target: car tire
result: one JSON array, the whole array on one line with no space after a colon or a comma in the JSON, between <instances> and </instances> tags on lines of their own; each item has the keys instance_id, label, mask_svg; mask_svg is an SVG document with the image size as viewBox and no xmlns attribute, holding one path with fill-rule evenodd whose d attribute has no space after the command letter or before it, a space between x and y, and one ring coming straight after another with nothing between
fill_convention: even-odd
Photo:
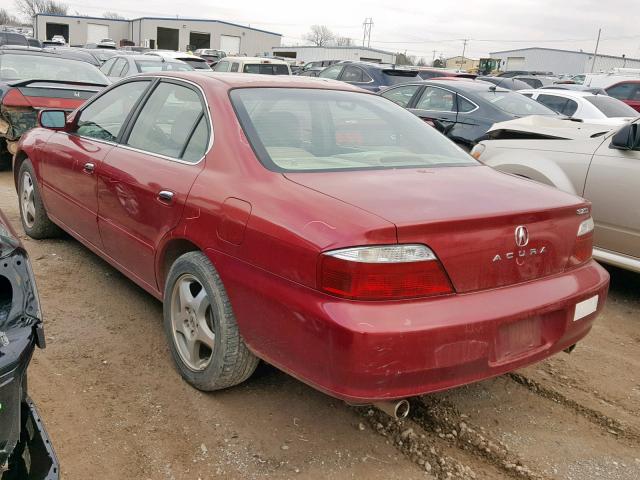
<instances>
[{"instance_id":1,"label":"car tire","mask_svg":"<svg viewBox=\"0 0 640 480\"><path fill-rule=\"evenodd\" d=\"M231 387L243 382L251 376L260 360L251 353L241 336L228 296L218 273L205 254L193 251L182 255L172 265L165 283L163 312L165 332L174 362L181 376L190 384L199 390L212 391Z\"/></svg>"},{"instance_id":2,"label":"car tire","mask_svg":"<svg viewBox=\"0 0 640 480\"><path fill-rule=\"evenodd\" d=\"M21 163L18 178L18 193L20 217L24 230L31 238L38 239L44 239L59 236L62 230L49 219L40 194L34 170L30 160L27 159Z\"/></svg>"}]
</instances>

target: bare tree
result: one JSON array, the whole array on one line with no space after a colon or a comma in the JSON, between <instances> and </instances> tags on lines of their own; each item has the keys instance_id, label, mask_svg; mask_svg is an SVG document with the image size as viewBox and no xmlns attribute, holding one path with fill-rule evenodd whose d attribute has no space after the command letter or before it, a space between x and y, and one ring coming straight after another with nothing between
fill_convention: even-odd
<instances>
[{"instance_id":1,"label":"bare tree","mask_svg":"<svg viewBox=\"0 0 640 480\"><path fill-rule=\"evenodd\" d=\"M416 66L427 66L427 62L425 58L424 57L420 57L416 63Z\"/></svg>"},{"instance_id":2,"label":"bare tree","mask_svg":"<svg viewBox=\"0 0 640 480\"><path fill-rule=\"evenodd\" d=\"M20 23L16 17L8 12L7 10L3 8L4 9L0 9L0 25L17 25Z\"/></svg>"},{"instance_id":3,"label":"bare tree","mask_svg":"<svg viewBox=\"0 0 640 480\"><path fill-rule=\"evenodd\" d=\"M64 15L66 15L68 11L68 5L62 2L58 2L54 0L14 0L17 10L22 14L30 18L34 17L37 13Z\"/></svg>"},{"instance_id":4,"label":"bare tree","mask_svg":"<svg viewBox=\"0 0 640 480\"><path fill-rule=\"evenodd\" d=\"M336 36L338 37L335 37L334 44L337 46L350 47L354 45L354 41L352 38L340 36Z\"/></svg>"},{"instance_id":5,"label":"bare tree","mask_svg":"<svg viewBox=\"0 0 640 480\"><path fill-rule=\"evenodd\" d=\"M104 12L102 16L106 19L125 20L125 17L115 12L113 12L107 11L109 12Z\"/></svg>"},{"instance_id":6,"label":"bare tree","mask_svg":"<svg viewBox=\"0 0 640 480\"><path fill-rule=\"evenodd\" d=\"M305 35L305 39L310 42L317 46L325 46L331 42L335 37L333 33L329 28L323 25L312 25L309 33Z\"/></svg>"}]
</instances>

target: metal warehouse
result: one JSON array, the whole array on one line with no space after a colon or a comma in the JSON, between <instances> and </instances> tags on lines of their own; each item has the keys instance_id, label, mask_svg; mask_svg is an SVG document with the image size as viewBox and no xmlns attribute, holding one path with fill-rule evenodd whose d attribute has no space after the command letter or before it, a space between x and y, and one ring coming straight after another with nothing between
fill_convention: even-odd
<instances>
[{"instance_id":1,"label":"metal warehouse","mask_svg":"<svg viewBox=\"0 0 640 480\"><path fill-rule=\"evenodd\" d=\"M304 63L323 60L340 60L363 61L378 63L395 63L395 54L386 51L374 49L366 47L344 46L277 46L272 49L273 55L281 57L295 59L297 63Z\"/></svg>"},{"instance_id":2,"label":"metal warehouse","mask_svg":"<svg viewBox=\"0 0 640 480\"><path fill-rule=\"evenodd\" d=\"M281 42L281 34L276 33L218 20L200 19L145 17L129 20L121 20L96 17L37 14L34 20L34 36L40 40L50 39L55 35L62 35L70 45L84 45L88 43L96 43L105 38L111 38L118 44L130 43L151 48L186 51L201 48L210 48L223 50L228 54L242 54L253 55L270 53L273 47L279 46Z\"/></svg>"},{"instance_id":3,"label":"metal warehouse","mask_svg":"<svg viewBox=\"0 0 640 480\"><path fill-rule=\"evenodd\" d=\"M491 58L500 59L502 62L500 67L502 71L514 70L537 71L549 71L555 74L578 74L591 72L594 57L594 53L546 48L533 47L521 49L495 52L490 53ZM614 56L597 54L593 72L608 71L614 68L626 67L631 68L640 68L640 59L627 58L623 56Z\"/></svg>"}]
</instances>

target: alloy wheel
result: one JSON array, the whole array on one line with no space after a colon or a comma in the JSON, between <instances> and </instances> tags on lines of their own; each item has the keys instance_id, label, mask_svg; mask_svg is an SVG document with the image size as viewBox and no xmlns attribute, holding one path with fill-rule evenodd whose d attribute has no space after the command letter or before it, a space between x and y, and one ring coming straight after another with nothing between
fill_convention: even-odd
<instances>
[{"instance_id":1,"label":"alloy wheel","mask_svg":"<svg viewBox=\"0 0 640 480\"><path fill-rule=\"evenodd\" d=\"M35 211L34 188L33 180L29 172L24 172L22 177L21 200L20 204L22 217L25 224L28 228L32 228L35 222L35 217L36 213Z\"/></svg>"},{"instance_id":2,"label":"alloy wheel","mask_svg":"<svg viewBox=\"0 0 640 480\"><path fill-rule=\"evenodd\" d=\"M204 287L196 277L190 274L184 274L174 284L171 299L171 322L174 342L181 360L191 371L201 371L207 368L211 361L213 356L215 341L213 314L210 300Z\"/></svg>"}]
</instances>

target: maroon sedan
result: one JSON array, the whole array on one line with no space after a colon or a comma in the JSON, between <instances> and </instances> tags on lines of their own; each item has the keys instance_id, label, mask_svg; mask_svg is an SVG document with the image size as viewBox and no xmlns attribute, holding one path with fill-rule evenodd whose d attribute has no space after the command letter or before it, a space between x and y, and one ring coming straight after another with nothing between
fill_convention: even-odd
<instances>
[{"instance_id":1,"label":"maroon sedan","mask_svg":"<svg viewBox=\"0 0 640 480\"><path fill-rule=\"evenodd\" d=\"M33 238L45 238L65 230L164 303L164 325L173 357L182 376L197 389L214 390L236 385L251 376L260 358L329 394L354 403L400 398L445 389L494 376L536 362L574 345L588 333L607 296L608 274L591 259L593 222L588 201L533 182L502 174L478 163L435 130L393 102L340 82L302 78L182 72L132 77L114 85L65 118L62 111L41 111L40 125L21 139L15 169L24 229Z\"/></svg>"}]
</instances>

